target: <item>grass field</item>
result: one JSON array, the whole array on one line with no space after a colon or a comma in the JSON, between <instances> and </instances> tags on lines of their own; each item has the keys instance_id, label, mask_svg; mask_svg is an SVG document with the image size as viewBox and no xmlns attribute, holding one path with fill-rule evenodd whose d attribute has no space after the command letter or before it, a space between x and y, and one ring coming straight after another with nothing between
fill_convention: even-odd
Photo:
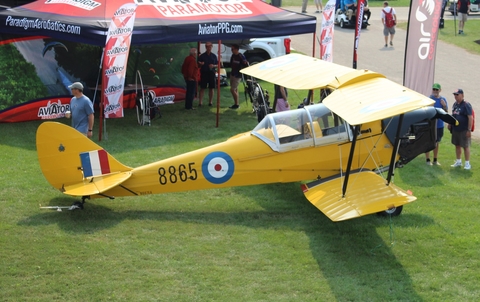
<instances>
[{"instance_id":1,"label":"grass field","mask_svg":"<svg viewBox=\"0 0 480 302\"><path fill-rule=\"evenodd\" d=\"M479 187L480 175L479 142L473 142L471 158L473 169L469 171L451 168L455 154L448 131L441 144L439 159L443 166L427 166L421 156L395 173L395 184L414 193L418 200L405 208L401 216L391 219L373 215L334 224L307 201L300 189L300 183L274 184L114 199L99 199L88 201L84 210L58 212L39 209L39 205L70 205L79 199L65 196L48 185L39 168L35 144L35 132L41 121L0 125L0 301L380 301L480 301L480 254ZM223 87L219 128L215 123L215 109L205 106L193 111L183 111L183 103L161 107L163 117L154 120L151 127L137 125L134 110L126 110L126 118L107 121L108 139L98 143L124 164L137 166L207 146L254 127L257 121L242 93L240 110L227 109L233 102L227 88ZM306 95L306 91L290 91L289 102L296 107ZM98 142L98 118L94 140ZM445 39L461 41L452 34ZM467 21L466 28L480 23ZM262 83L270 91L274 91L269 83Z\"/></svg>"},{"instance_id":2,"label":"grass field","mask_svg":"<svg viewBox=\"0 0 480 302\"><path fill-rule=\"evenodd\" d=\"M478 283L480 272L478 187L480 162L477 142L472 148L472 170L453 169L454 151L448 132L441 145L440 166L427 166L421 157L396 172L395 183L403 188L412 190L419 200L404 208L402 215L391 220L374 215L334 224L306 200L300 189L300 183L276 184L114 199L98 199L87 202L85 210L59 212L39 209L39 205L71 205L75 200L50 187L41 173L35 151L35 131L41 121L0 125L0 187L0 243L1 247L0 278L1 301L478 301L480 297ZM121 162L133 167L169 157L222 141L237 133L250 130L256 125L256 119L242 94L241 108L237 111L226 109L232 102L227 88L222 88L222 108L218 128L215 127L215 109L204 106L194 111L183 111L183 103L162 107L163 118L154 120L151 127L137 126L133 110L126 110L126 118L107 121L108 139L99 143ZM292 93L291 103L297 105L305 95Z\"/></svg>"}]
</instances>

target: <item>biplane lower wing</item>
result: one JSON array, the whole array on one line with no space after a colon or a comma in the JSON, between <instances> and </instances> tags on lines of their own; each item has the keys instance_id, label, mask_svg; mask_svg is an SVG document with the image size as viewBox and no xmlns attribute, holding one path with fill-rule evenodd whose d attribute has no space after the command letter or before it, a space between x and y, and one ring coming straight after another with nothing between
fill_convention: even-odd
<instances>
[{"instance_id":1,"label":"biplane lower wing","mask_svg":"<svg viewBox=\"0 0 480 302\"><path fill-rule=\"evenodd\" d=\"M384 211L401 206L417 199L392 183L387 184L383 178L371 171L351 173L346 196L342 196L343 176L324 180L316 181L303 185L303 190L306 197L311 203L333 221L342 221Z\"/></svg>"}]
</instances>

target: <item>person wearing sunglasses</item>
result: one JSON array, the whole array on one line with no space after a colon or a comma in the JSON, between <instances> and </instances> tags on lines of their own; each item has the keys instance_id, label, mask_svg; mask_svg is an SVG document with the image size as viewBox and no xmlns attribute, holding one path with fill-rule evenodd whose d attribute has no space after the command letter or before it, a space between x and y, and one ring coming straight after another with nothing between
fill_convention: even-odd
<instances>
[{"instance_id":1,"label":"person wearing sunglasses","mask_svg":"<svg viewBox=\"0 0 480 302\"><path fill-rule=\"evenodd\" d=\"M433 151L433 164L430 158L430 152L425 152L426 160L426 165L440 165L438 160L439 144L443 136L444 132L444 123L441 119L437 119L437 130L436 145ZM446 112L448 112L448 106L446 98L440 95L441 90L441 86L438 82L432 85L432 93L429 97L435 101L433 106L437 108L442 108Z\"/></svg>"}]
</instances>

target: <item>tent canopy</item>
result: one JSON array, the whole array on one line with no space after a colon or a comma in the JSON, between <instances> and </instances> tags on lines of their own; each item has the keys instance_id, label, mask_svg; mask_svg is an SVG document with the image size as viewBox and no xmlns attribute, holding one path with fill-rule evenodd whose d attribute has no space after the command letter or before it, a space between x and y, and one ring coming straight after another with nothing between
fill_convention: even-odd
<instances>
[{"instance_id":1,"label":"tent canopy","mask_svg":"<svg viewBox=\"0 0 480 302\"><path fill-rule=\"evenodd\" d=\"M133 0L137 5L135 23L132 38L132 44L155 44L200 41L230 40L310 33L315 32L317 18L284 10L270 5L260 0L187 0L183 1L171 0ZM121 5L132 2L132 0L87 0L83 1L73 0L41 0L0 12L0 33L28 36L44 36L95 45L104 46L108 29L112 16Z\"/></svg>"}]
</instances>

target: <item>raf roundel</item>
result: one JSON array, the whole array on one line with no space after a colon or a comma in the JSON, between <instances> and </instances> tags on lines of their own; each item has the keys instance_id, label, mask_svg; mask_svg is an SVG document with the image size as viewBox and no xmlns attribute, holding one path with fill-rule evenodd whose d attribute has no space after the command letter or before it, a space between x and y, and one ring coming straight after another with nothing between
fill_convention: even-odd
<instances>
[{"instance_id":1,"label":"raf roundel","mask_svg":"<svg viewBox=\"0 0 480 302\"><path fill-rule=\"evenodd\" d=\"M234 163L231 157L227 153L218 151L217 152L213 152L207 155L203 161L202 166L202 172L205 178L210 182L216 184L221 184L227 182L232 176L234 172Z\"/></svg>"}]
</instances>

